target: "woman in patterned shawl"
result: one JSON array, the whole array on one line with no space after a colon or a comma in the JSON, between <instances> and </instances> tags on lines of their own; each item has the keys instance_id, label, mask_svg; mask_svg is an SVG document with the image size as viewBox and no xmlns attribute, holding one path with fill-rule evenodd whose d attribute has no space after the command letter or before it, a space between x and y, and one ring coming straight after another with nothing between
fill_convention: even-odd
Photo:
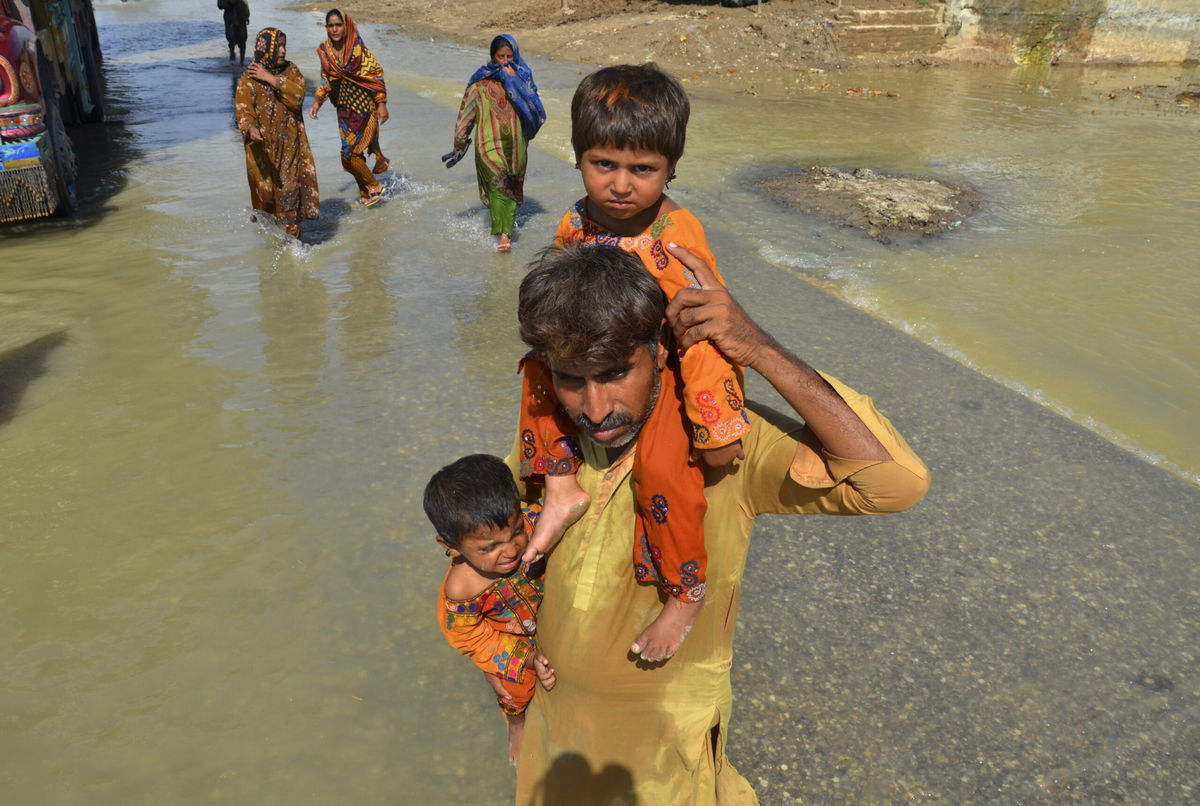
<instances>
[{"instance_id":1,"label":"woman in patterned shawl","mask_svg":"<svg viewBox=\"0 0 1200 806\"><path fill-rule=\"evenodd\" d=\"M266 28L259 32L255 40L253 61L238 80L235 96L237 126L244 138L247 172L253 208L274 216L276 223L284 224L287 234L298 239L302 220L319 218L319 196L315 168L302 117L305 81L297 67L286 60L286 35L277 28Z\"/></svg>"},{"instance_id":2,"label":"woman in patterned shawl","mask_svg":"<svg viewBox=\"0 0 1200 806\"><path fill-rule=\"evenodd\" d=\"M463 98L455 129L453 152L442 158L449 168L461 158L469 144L471 129L477 125L476 166L481 200L490 210L493 235L498 236L497 251L510 251L517 207L523 200L523 184L527 163L527 142L533 138L546 118L531 71L522 58L514 38L508 35L496 36L490 46L490 61L472 75Z\"/></svg>"},{"instance_id":3,"label":"woman in patterned shawl","mask_svg":"<svg viewBox=\"0 0 1200 806\"><path fill-rule=\"evenodd\" d=\"M382 199L383 187L372 175L384 173L390 164L378 145L379 126L389 118L383 68L363 42L352 19L336 8L326 13L326 30L329 38L318 46L317 51L322 67L322 80L308 114L317 120L319 109L328 96L336 107L341 145L342 166L356 181L359 191L359 206L369 206ZM373 172L368 167L364 156L366 152L376 153L376 161Z\"/></svg>"}]
</instances>

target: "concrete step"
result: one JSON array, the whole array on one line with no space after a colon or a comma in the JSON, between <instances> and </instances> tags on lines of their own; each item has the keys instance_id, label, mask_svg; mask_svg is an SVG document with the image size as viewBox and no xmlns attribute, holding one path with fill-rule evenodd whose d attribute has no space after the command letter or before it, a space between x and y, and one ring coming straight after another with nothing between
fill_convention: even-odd
<instances>
[{"instance_id":1,"label":"concrete step","mask_svg":"<svg viewBox=\"0 0 1200 806\"><path fill-rule=\"evenodd\" d=\"M887 9L851 9L837 13L835 18L840 20L844 19L861 25L912 25L935 24L942 22L942 14L943 6L939 5L933 7L921 8Z\"/></svg>"},{"instance_id":2,"label":"concrete step","mask_svg":"<svg viewBox=\"0 0 1200 806\"><path fill-rule=\"evenodd\" d=\"M844 11L855 9L878 10L894 10L934 8L944 6L944 0L840 0L839 10Z\"/></svg>"},{"instance_id":3,"label":"concrete step","mask_svg":"<svg viewBox=\"0 0 1200 806\"><path fill-rule=\"evenodd\" d=\"M889 26L853 25L838 26L835 28L839 45L850 46L859 51L868 52L932 52L941 48L945 37L945 25Z\"/></svg>"}]
</instances>

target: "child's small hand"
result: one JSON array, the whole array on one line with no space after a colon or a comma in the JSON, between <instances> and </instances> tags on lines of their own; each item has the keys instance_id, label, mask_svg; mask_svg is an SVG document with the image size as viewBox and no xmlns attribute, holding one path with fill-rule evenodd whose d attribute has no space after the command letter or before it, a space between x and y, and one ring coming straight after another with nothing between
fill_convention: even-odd
<instances>
[{"instance_id":1,"label":"child's small hand","mask_svg":"<svg viewBox=\"0 0 1200 806\"><path fill-rule=\"evenodd\" d=\"M730 361L745 367L758 368L756 363L759 358L782 349L746 313L703 260L677 244L669 243L665 246L669 253L690 269L701 284L701 288L684 288L677 293L666 309L666 319L674 330L678 346L684 350L701 341L708 340L718 348Z\"/></svg>"},{"instance_id":2,"label":"child's small hand","mask_svg":"<svg viewBox=\"0 0 1200 806\"><path fill-rule=\"evenodd\" d=\"M693 449L694 460L699 458L706 466L715 468L727 466L737 459L744 459L745 455L740 439L726 445L710 449Z\"/></svg>"},{"instance_id":3,"label":"child's small hand","mask_svg":"<svg viewBox=\"0 0 1200 806\"><path fill-rule=\"evenodd\" d=\"M533 656L532 661L534 670L540 684L547 691L552 690L556 683L556 673L546 656L539 651Z\"/></svg>"}]
</instances>

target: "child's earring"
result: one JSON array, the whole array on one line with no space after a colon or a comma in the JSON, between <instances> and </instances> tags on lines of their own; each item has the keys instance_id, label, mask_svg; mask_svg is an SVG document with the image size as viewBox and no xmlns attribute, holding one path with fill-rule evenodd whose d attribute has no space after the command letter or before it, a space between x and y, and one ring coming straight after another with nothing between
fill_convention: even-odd
<instances>
[{"instance_id":1,"label":"child's earring","mask_svg":"<svg viewBox=\"0 0 1200 806\"><path fill-rule=\"evenodd\" d=\"M449 549L446 549L445 551L445 555L446 557L450 557L451 555L451 553Z\"/></svg>"},{"instance_id":2,"label":"child's earring","mask_svg":"<svg viewBox=\"0 0 1200 806\"><path fill-rule=\"evenodd\" d=\"M672 171L664 184L664 188L669 188L670 182L676 178L676 174Z\"/></svg>"}]
</instances>

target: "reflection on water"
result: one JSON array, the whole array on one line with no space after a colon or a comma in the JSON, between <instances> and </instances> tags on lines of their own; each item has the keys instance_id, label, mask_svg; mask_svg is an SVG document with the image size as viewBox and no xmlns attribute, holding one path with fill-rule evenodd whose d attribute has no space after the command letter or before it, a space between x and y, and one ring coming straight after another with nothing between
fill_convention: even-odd
<instances>
[{"instance_id":1,"label":"reflection on water","mask_svg":"<svg viewBox=\"0 0 1200 806\"><path fill-rule=\"evenodd\" d=\"M389 202L366 212L348 208L354 185L339 167L333 115L308 124L323 199L321 219L297 246L271 225L250 222L240 140L231 124L234 79L214 9L173 0L98 3L114 119L86 144L81 216L3 229L4 272L0 276L0 450L7 470L0 497L8 528L0 545L0 634L11 637L0 662L5 704L0 754L7 799L23 803L357 802L507 803L511 785L499 715L469 665L452 656L432 624L432 599L444 568L418 502L428 472L467 451L505 452L517 386L513 302L523 266L551 234L559 212L581 189L570 163L566 111L577 69L534 62L551 118L535 145L514 255L494 254L470 167L442 168L462 83L483 57L471 49L368 35L389 71L392 116L383 143L395 166ZM1047 95L1009 71L880 72L835 80L898 91L900 98L846 98L839 85L787 103L700 97L675 193L731 250L722 267L737 286L736 254L755 251L801 278L827 284L858 304L1192 478L1200 469L1192 417L1200 391L1195 333L1198 188L1193 117L1091 114L1089 88L1107 73L1057 70ZM987 203L975 220L943 239L881 245L856 233L793 218L747 190L746 181L765 162L788 168L815 163L942 176L980 188ZM314 80L320 16L255 9L254 26L280 25L301 71Z\"/></svg>"}]
</instances>

